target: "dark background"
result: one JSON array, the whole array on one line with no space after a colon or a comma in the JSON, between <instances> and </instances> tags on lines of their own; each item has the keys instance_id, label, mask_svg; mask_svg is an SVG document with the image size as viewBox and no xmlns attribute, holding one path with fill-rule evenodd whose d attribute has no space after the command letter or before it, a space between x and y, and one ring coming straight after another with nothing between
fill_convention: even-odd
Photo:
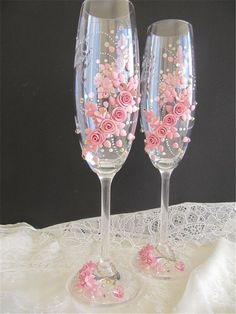
<instances>
[{"instance_id":1,"label":"dark background","mask_svg":"<svg viewBox=\"0 0 236 314\"><path fill-rule=\"evenodd\" d=\"M73 104L74 100L73 91L74 77L73 66L75 39L81 1L17 1L1 1L1 4L1 137L1 223L13 223L25 221L37 227L93 216L100 215L100 191L98 179L83 160L77 138L74 132ZM202 202L221 202L234 200L235 163L234 158L234 1L156 1L133 1L135 5L141 56L144 48L147 26L156 20L170 18L184 19L192 23L195 37L198 106L195 126L192 135L192 141L182 162L172 174L170 204L189 201ZM112 201L112 213L142 210L159 206L160 202L160 176L144 153L143 146L143 135L137 132L137 137L127 162L113 180Z\"/></svg>"}]
</instances>

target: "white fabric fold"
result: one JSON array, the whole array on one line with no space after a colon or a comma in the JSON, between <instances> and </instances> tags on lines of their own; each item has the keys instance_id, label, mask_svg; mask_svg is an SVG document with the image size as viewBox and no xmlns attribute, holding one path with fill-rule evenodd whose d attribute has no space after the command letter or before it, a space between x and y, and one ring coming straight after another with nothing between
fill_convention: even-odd
<instances>
[{"instance_id":1,"label":"white fabric fold","mask_svg":"<svg viewBox=\"0 0 236 314\"><path fill-rule=\"evenodd\" d=\"M179 313L236 313L236 244L225 239L221 239L214 244L213 245L213 250L207 258L201 262L201 264L192 271L189 278L181 299L174 310L174 312Z\"/></svg>"}]
</instances>

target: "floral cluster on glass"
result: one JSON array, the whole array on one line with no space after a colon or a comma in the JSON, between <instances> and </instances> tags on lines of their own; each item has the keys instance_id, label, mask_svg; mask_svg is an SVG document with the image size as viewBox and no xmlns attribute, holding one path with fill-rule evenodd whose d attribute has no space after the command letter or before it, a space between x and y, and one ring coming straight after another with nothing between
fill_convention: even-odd
<instances>
[{"instance_id":1,"label":"floral cluster on glass","mask_svg":"<svg viewBox=\"0 0 236 314\"><path fill-rule=\"evenodd\" d=\"M87 137L85 145L82 152L83 157L86 157L86 154L90 152L97 152L98 148L110 149L113 142L117 148L122 149L124 145L124 140L125 140L131 143L135 137L133 133L128 131L130 127L129 123L131 115L139 110L140 96L138 90L139 82L138 75L134 73L130 74L130 69L132 65L129 59L129 52L130 48L128 44L128 38L123 34L121 34L117 43L117 47L115 48L107 42L103 43L108 50L109 55L115 61L109 63L107 59L104 59L104 62L98 65L98 71L94 78L94 84L96 88L97 102L93 101L94 92L89 93L90 98L88 102L84 104L87 116L91 118L95 124L95 128L88 128L85 130ZM116 53L116 57L112 55Z\"/></svg>"},{"instance_id":2,"label":"floral cluster on glass","mask_svg":"<svg viewBox=\"0 0 236 314\"><path fill-rule=\"evenodd\" d=\"M154 101L157 101L160 108L160 115L156 116L153 111L145 111L145 117L149 128L149 132L146 136L145 143L145 150L148 154L152 150L157 150L163 154L165 147L164 143L169 140L171 141L171 148L178 150L180 147L180 142L186 143L190 142L190 138L180 133L181 129L177 126L182 122L188 123L193 118L192 113L195 109L196 103L192 104L192 77L184 73L184 69L187 59L185 56L183 47L179 44L178 47L170 47L162 56L163 60L163 64L167 65L165 70L160 70L159 76L160 74L159 94ZM174 69L171 72L169 68Z\"/></svg>"},{"instance_id":3,"label":"floral cluster on glass","mask_svg":"<svg viewBox=\"0 0 236 314\"><path fill-rule=\"evenodd\" d=\"M158 255L155 251L155 247L150 244L145 245L147 246L142 247L138 253L138 256L139 264L146 269L149 269L156 274L170 271L169 267L173 265L173 261L169 261L165 258L162 257L164 256L158 256ZM184 263L182 261L178 260L179 261L174 261L174 266L177 271L184 271L185 267Z\"/></svg>"},{"instance_id":4,"label":"floral cluster on glass","mask_svg":"<svg viewBox=\"0 0 236 314\"><path fill-rule=\"evenodd\" d=\"M83 291L87 294L92 297L100 298L105 297L106 297L108 292L109 293L113 294L111 296L117 299L122 299L124 296L124 288L120 285L114 280L113 287L111 291L107 289L106 288L106 287L111 285L112 284L108 279L104 280L98 280L96 273L95 275L95 271L97 268L97 264L92 261L89 261L81 267L81 268L77 274L75 282L74 287L80 291Z\"/></svg>"}]
</instances>

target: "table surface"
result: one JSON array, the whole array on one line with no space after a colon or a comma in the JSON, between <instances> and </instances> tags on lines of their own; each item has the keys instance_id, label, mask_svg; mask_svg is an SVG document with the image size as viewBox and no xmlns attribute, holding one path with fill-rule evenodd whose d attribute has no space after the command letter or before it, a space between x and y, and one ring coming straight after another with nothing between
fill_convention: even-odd
<instances>
[{"instance_id":1,"label":"table surface","mask_svg":"<svg viewBox=\"0 0 236 314\"><path fill-rule=\"evenodd\" d=\"M128 266L138 279L142 288L134 300L123 305L110 308L90 308L76 303L66 290L66 284L70 276L77 271L83 263L98 256L100 248L99 243L100 218L93 218L74 221L52 226L42 229L36 229L26 223L0 226L1 274L1 286L0 305L1 313L236 313L235 283L236 279L234 267L236 262L235 253L236 246L235 217L235 203L218 203L214 204L198 203L185 203L169 207L169 218L170 242L175 249L188 260L188 271L178 279L165 281L146 278L136 273L132 266L132 261L137 252L137 249L146 243L157 241L159 227L160 209L153 209L135 213L115 215L111 217L111 254L115 262Z\"/></svg>"}]
</instances>

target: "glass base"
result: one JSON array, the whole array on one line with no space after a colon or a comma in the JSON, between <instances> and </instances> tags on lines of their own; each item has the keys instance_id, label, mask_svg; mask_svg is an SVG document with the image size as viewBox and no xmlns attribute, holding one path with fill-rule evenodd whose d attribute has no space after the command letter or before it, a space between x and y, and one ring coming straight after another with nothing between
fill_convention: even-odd
<instances>
[{"instance_id":1,"label":"glass base","mask_svg":"<svg viewBox=\"0 0 236 314\"><path fill-rule=\"evenodd\" d=\"M140 249L133 263L138 272L147 277L151 277L161 279L176 279L186 274L186 263L181 260L176 258L175 252L171 249L169 245L165 244L166 245L159 244L156 246L148 244Z\"/></svg>"},{"instance_id":2,"label":"glass base","mask_svg":"<svg viewBox=\"0 0 236 314\"><path fill-rule=\"evenodd\" d=\"M67 285L67 289L71 295L77 302L85 305L100 306L110 306L127 302L135 297L139 293L140 286L138 281L129 270L121 267L118 272L113 264L111 263L104 265L99 262L97 263L90 261L82 266L80 270L69 279Z\"/></svg>"}]
</instances>

